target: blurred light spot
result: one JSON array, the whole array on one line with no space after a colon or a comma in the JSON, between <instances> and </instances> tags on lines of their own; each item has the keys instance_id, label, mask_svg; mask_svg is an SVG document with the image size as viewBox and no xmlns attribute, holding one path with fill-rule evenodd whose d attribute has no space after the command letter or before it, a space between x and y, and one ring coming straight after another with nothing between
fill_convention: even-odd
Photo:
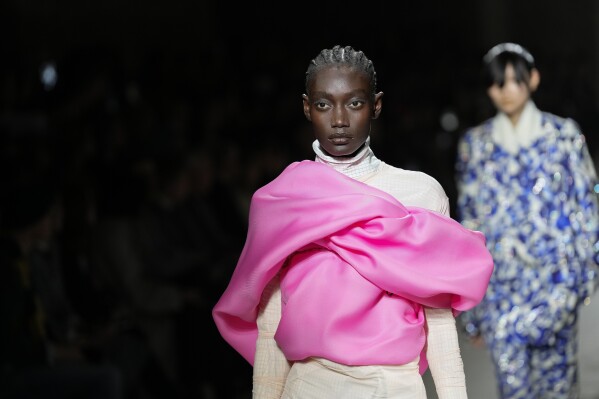
<instances>
[{"instance_id":1,"label":"blurred light spot","mask_svg":"<svg viewBox=\"0 0 599 399\"><path fill-rule=\"evenodd\" d=\"M441 114L440 120L440 124L443 130L450 132L454 131L458 128L459 124L459 120L456 114L452 111L446 111Z\"/></svg>"},{"instance_id":2,"label":"blurred light spot","mask_svg":"<svg viewBox=\"0 0 599 399\"><path fill-rule=\"evenodd\" d=\"M52 90L56 85L58 77L56 66L53 62L46 62L41 65L40 70L40 79L43 86L46 91Z\"/></svg>"},{"instance_id":3,"label":"blurred light spot","mask_svg":"<svg viewBox=\"0 0 599 399\"><path fill-rule=\"evenodd\" d=\"M587 296L588 297L585 297L583 304L584 302L584 306L589 306L591 302L591 297Z\"/></svg>"}]
</instances>

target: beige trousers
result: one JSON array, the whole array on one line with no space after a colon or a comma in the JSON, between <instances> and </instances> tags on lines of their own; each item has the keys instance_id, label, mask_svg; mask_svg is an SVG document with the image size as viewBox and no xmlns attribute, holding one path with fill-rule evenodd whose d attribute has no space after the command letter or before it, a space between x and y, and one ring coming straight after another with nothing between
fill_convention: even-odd
<instances>
[{"instance_id":1,"label":"beige trousers","mask_svg":"<svg viewBox=\"0 0 599 399\"><path fill-rule=\"evenodd\" d=\"M321 358L311 358L307 361L294 363L287 377L282 399L385 399L426 399L426 393L424 384L418 368L418 359L402 366L346 366Z\"/></svg>"}]
</instances>

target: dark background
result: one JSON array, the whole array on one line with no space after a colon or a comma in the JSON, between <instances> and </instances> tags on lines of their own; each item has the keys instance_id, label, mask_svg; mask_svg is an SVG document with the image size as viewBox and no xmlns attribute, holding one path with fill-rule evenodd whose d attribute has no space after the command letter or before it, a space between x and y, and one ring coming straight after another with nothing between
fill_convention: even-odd
<instances>
[{"instance_id":1,"label":"dark background","mask_svg":"<svg viewBox=\"0 0 599 399\"><path fill-rule=\"evenodd\" d=\"M531 50L541 74L541 85L534 98L541 109L572 118L580 124L595 158L599 158L598 116L599 4L592 0L522 0L307 2L158 1L3 0L0 4L0 149L4 190L9 190L13 181L49 172L65 197L66 240L81 233L81 203L90 192L99 192L107 208L132 203L127 180L113 181L150 160L157 165L171 164L162 161L199 152L208 159L218 181L227 186L241 220L230 234L244 237L247 206L252 192L282 170L289 162L313 157L311 146L313 139L301 107L305 69L321 49L340 44L363 50L376 66L380 91L385 92L383 112L373 127L372 146L376 156L395 166L425 171L439 180L454 204L453 166L456 141L464 129L492 116L492 109L479 80L480 59L491 46L504 41L516 41ZM191 371L200 363L211 363L221 374L238 376L239 391L246 393L252 378L247 364L215 336L210 318L186 325L194 359L184 364ZM57 67L56 85L44 88L39 73L47 62ZM77 280L68 276L72 301L83 302ZM224 278L208 298L210 308L227 282ZM457 118L454 126L445 127L441 122L443 114ZM204 389L204 398L229 396ZM203 347L217 348L204 358ZM238 244L230 253L234 258L241 249Z\"/></svg>"},{"instance_id":2,"label":"dark background","mask_svg":"<svg viewBox=\"0 0 599 399\"><path fill-rule=\"evenodd\" d=\"M345 43L362 50L373 60L378 73L380 90L385 92L383 113L373 134L373 146L378 156L395 165L421 169L440 179L452 200L454 193L452 171L455 139L464 129L490 115L489 103L479 84L480 57L493 45L502 41L518 41L534 54L543 79L535 98L540 108L577 119L593 148L597 125L597 67L599 6L591 0L476 1L368 2L242 2L235 4L224 1L67 1L5 0L0 7L0 42L2 46L2 120L27 118L25 114L59 112L70 121L78 117L82 122L104 102L107 118L142 108L152 114L152 121L134 127L141 146L157 140L153 145L202 145L218 153L230 142L242 145L246 152L274 146L286 160L311 156L309 145L312 139L300 107L306 65L323 48ZM41 62L55 61L58 71L57 87L46 92L37 80ZM444 133L439 120L444 111L454 112L460 123L455 130ZM177 134L169 124L179 124Z\"/></svg>"}]
</instances>

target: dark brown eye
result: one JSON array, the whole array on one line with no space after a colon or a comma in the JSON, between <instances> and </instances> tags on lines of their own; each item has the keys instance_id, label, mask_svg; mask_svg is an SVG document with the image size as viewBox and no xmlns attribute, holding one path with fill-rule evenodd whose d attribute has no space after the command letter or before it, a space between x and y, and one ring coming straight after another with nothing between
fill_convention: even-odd
<instances>
[{"instance_id":1,"label":"dark brown eye","mask_svg":"<svg viewBox=\"0 0 599 399\"><path fill-rule=\"evenodd\" d=\"M361 108L365 103L365 101L361 100L354 100L348 105L352 108Z\"/></svg>"},{"instance_id":2,"label":"dark brown eye","mask_svg":"<svg viewBox=\"0 0 599 399\"><path fill-rule=\"evenodd\" d=\"M324 110L329 108L330 107L329 104L323 101L317 101L315 102L314 103L314 107L320 110Z\"/></svg>"}]
</instances>

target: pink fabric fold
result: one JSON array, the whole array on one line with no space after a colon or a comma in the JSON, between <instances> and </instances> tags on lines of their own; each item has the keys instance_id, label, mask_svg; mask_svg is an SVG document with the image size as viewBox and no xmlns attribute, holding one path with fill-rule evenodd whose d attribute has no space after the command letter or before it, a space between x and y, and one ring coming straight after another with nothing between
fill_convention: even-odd
<instances>
[{"instance_id":1,"label":"pink fabric fold","mask_svg":"<svg viewBox=\"0 0 599 399\"><path fill-rule=\"evenodd\" d=\"M223 338L253 365L258 331L256 321L261 294L268 282L280 271L283 306L281 320L274 338L289 360L300 360L310 356L323 357L346 365L404 364L421 355L421 373L426 369L423 306L453 309L454 314L473 308L484 296L493 268L493 262L482 233L466 229L456 221L441 214L420 208L404 206L389 194L350 178L325 165L310 161L292 163L274 180L255 192L251 201L248 233L245 245L227 288L213 309L214 320Z\"/></svg>"}]
</instances>

